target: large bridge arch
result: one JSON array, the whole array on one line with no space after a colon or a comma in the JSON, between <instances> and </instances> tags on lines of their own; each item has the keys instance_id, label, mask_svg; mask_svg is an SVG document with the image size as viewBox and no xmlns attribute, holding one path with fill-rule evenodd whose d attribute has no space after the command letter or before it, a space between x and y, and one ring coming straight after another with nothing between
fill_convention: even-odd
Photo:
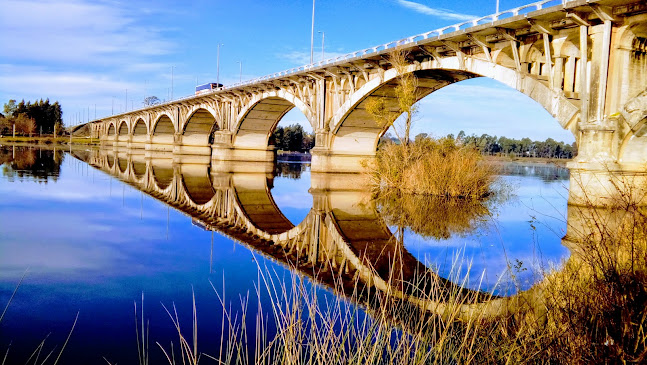
<instances>
[{"instance_id":1,"label":"large bridge arch","mask_svg":"<svg viewBox=\"0 0 647 365\"><path fill-rule=\"evenodd\" d=\"M309 106L297 97L290 93L284 90L276 90L278 91L266 92L256 96L247 104L239 114L236 120L236 124L232 130L234 132L233 145L238 148L247 148L262 149L267 148L270 136L283 116L292 109L296 107L304 114L313 128L316 128L316 119L315 114Z\"/></svg>"},{"instance_id":2,"label":"large bridge arch","mask_svg":"<svg viewBox=\"0 0 647 365\"><path fill-rule=\"evenodd\" d=\"M387 105L395 105L394 90L397 85L397 78L406 73L415 73L419 82L419 100L439 89L450 84L474 77L488 77L516 89L537 102L557 120L562 128L569 130L576 135L579 108L566 98L562 93L551 90L546 84L536 79L534 75L522 74L513 69L475 58L466 58L463 62L457 56L444 58L439 62L431 60L408 66L402 74L394 68L385 71L383 77L375 78L369 81L353 94L335 114L328 124L333 137L329 147L333 153L344 153L362 155L374 155L379 137L387 130L376 123L363 107L369 98L389 98Z\"/></svg>"},{"instance_id":3,"label":"large bridge arch","mask_svg":"<svg viewBox=\"0 0 647 365\"><path fill-rule=\"evenodd\" d=\"M181 127L182 135L182 145L203 146L210 145L212 142L212 133L220 129L220 126L216 119L215 113L209 108L202 106L196 106L189 112L185 122Z\"/></svg>"}]
</instances>

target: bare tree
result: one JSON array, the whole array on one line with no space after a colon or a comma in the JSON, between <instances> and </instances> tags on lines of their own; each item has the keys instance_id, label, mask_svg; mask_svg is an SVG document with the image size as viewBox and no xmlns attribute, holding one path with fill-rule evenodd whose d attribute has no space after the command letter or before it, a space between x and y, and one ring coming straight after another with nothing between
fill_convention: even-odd
<instances>
[{"instance_id":1,"label":"bare tree","mask_svg":"<svg viewBox=\"0 0 647 365\"><path fill-rule=\"evenodd\" d=\"M389 60L393 67L399 75L396 80L397 84L395 91L396 101L395 106L385 98L372 98L367 101L366 109L376 122L379 125L386 128L393 125L400 115L404 115L404 131L398 131L397 128L393 128L394 132L399 140L407 146L410 142L410 133L413 120L418 111L418 107L416 103L420 97L418 90L418 81L416 76L407 70L409 63L407 59L409 53L401 49L396 49L389 54Z\"/></svg>"},{"instance_id":2,"label":"bare tree","mask_svg":"<svg viewBox=\"0 0 647 365\"><path fill-rule=\"evenodd\" d=\"M36 128L36 123L34 119L28 117L24 114L18 114L14 119L17 131L20 131L23 135L27 135L31 136L31 134L35 132Z\"/></svg>"},{"instance_id":3,"label":"bare tree","mask_svg":"<svg viewBox=\"0 0 647 365\"><path fill-rule=\"evenodd\" d=\"M154 96L149 96L145 98L143 102L144 106L151 106L156 105L161 103L160 99L158 97Z\"/></svg>"}]
</instances>

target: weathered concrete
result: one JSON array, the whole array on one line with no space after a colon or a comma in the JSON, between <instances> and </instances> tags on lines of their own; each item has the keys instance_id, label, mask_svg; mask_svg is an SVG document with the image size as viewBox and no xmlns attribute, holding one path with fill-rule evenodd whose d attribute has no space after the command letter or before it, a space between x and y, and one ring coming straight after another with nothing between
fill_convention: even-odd
<instances>
[{"instance_id":1,"label":"weathered concrete","mask_svg":"<svg viewBox=\"0 0 647 365\"><path fill-rule=\"evenodd\" d=\"M275 155L270 137L283 115L295 107L305 115L316 133L316 146L312 151L312 172L358 172L361 168L359 161L374 156L379 138L386 131L366 113L365 106L370 99L384 99L388 105L395 104L394 91L398 77L405 73L414 73L419 79L419 99L447 85L474 77L488 77L501 82L523 93L544 107L561 127L573 133L579 147L579 156L569 165L575 182L584 180L588 196L603 203L609 179L619 175L644 182L647 163L647 8L644 1L626 0L559 1L549 0L532 5L539 10L520 15L520 9L492 16L401 40L339 58L264 77L215 91L109 117L90 123L92 135L107 144L120 147L143 148L150 151L171 151L178 155L210 154L216 161L271 161ZM389 62L388 54L396 47L408 51L408 68L400 72ZM574 200L581 199L582 195L572 194ZM557 5L544 9L544 3Z\"/></svg>"}]
</instances>

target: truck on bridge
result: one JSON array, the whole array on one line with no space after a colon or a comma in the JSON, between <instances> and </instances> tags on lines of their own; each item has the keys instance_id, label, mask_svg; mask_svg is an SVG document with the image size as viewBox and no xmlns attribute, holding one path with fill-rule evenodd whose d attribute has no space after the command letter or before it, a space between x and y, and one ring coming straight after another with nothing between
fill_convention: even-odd
<instances>
[{"instance_id":1,"label":"truck on bridge","mask_svg":"<svg viewBox=\"0 0 647 365\"><path fill-rule=\"evenodd\" d=\"M217 83L207 83L205 84L196 86L195 90L195 94L197 95L211 91L223 87L223 84Z\"/></svg>"}]
</instances>

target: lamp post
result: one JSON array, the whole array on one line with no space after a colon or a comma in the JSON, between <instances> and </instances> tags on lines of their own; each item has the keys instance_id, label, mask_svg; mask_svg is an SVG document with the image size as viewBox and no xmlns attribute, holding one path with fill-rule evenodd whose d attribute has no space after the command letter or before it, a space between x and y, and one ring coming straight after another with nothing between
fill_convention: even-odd
<instances>
[{"instance_id":1,"label":"lamp post","mask_svg":"<svg viewBox=\"0 0 647 365\"><path fill-rule=\"evenodd\" d=\"M321 61L323 61L325 59L324 48L325 36L325 32L323 31L319 31L317 32L322 34L321 57Z\"/></svg>"},{"instance_id":2,"label":"lamp post","mask_svg":"<svg viewBox=\"0 0 647 365\"><path fill-rule=\"evenodd\" d=\"M175 66L173 66L171 67L172 75L172 80L171 78L172 83L171 84L170 99L173 100L174 78L174 70Z\"/></svg>"},{"instance_id":3,"label":"lamp post","mask_svg":"<svg viewBox=\"0 0 647 365\"><path fill-rule=\"evenodd\" d=\"M217 78L216 82L219 86L219 64L220 46L224 45L222 44L220 44L220 42L217 46Z\"/></svg>"},{"instance_id":4,"label":"lamp post","mask_svg":"<svg viewBox=\"0 0 647 365\"><path fill-rule=\"evenodd\" d=\"M239 76L239 82L242 82L242 59L241 61L237 61L237 63L238 63L240 67Z\"/></svg>"},{"instance_id":5,"label":"lamp post","mask_svg":"<svg viewBox=\"0 0 647 365\"><path fill-rule=\"evenodd\" d=\"M498 16L499 12L499 0L496 0L496 13Z\"/></svg>"},{"instance_id":6,"label":"lamp post","mask_svg":"<svg viewBox=\"0 0 647 365\"><path fill-rule=\"evenodd\" d=\"M314 30L315 10L315 0L313 0L312 9L312 17L311 36L311 45L310 62L312 65L313 61L313 57L314 37Z\"/></svg>"}]
</instances>

